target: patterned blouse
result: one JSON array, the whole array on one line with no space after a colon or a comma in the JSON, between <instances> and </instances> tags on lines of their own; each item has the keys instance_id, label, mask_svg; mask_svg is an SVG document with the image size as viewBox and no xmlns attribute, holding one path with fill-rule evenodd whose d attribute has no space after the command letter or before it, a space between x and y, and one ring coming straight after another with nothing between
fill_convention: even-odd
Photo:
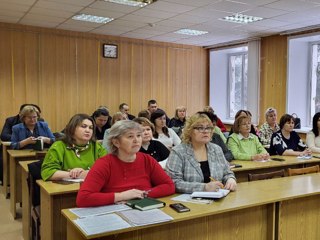
<instances>
[{"instance_id":1,"label":"patterned blouse","mask_svg":"<svg viewBox=\"0 0 320 240\"><path fill-rule=\"evenodd\" d=\"M260 128L260 140L263 145L270 145L272 134L280 130L280 128L278 124L276 124L275 129L275 130L272 129L268 123L264 123Z\"/></svg>"}]
</instances>

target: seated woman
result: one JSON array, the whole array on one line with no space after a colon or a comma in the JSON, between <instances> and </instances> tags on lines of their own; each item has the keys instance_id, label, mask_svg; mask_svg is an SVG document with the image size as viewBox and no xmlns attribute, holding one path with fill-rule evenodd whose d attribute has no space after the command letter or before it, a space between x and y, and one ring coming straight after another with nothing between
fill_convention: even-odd
<instances>
[{"instance_id":1,"label":"seated woman","mask_svg":"<svg viewBox=\"0 0 320 240\"><path fill-rule=\"evenodd\" d=\"M213 131L213 127L209 118L204 114L199 114L197 113L189 118L186 123L182 136L182 143L171 150L166 166L166 171L173 180L175 184L177 192L186 193L191 193L195 191L216 191L220 188L228 189L233 191L236 190L236 180L233 172L229 168L229 164L226 160L220 147L210 142ZM215 181L210 180L215 178Z\"/></svg>"},{"instance_id":2,"label":"seated woman","mask_svg":"<svg viewBox=\"0 0 320 240\"><path fill-rule=\"evenodd\" d=\"M174 146L180 145L181 141L181 140L174 130L166 126L166 113L162 110L158 109L151 114L150 120L154 125L155 126L154 139L159 141L165 145L169 150Z\"/></svg>"},{"instance_id":3,"label":"seated woman","mask_svg":"<svg viewBox=\"0 0 320 240\"><path fill-rule=\"evenodd\" d=\"M225 138L221 130L218 132L221 132L217 134L216 129L219 129L216 125L217 123L217 119L218 119L216 115L210 112L206 112L204 111L202 112L198 112L198 114L204 114L208 116L208 117L211 121L214 128L214 133L213 131L211 142L221 147L222 150L225 157L228 162L232 161L234 158L231 152L228 148L225 142L226 142L222 137L223 136ZM222 134L222 136L221 137L220 133Z\"/></svg>"},{"instance_id":4,"label":"seated woman","mask_svg":"<svg viewBox=\"0 0 320 240\"><path fill-rule=\"evenodd\" d=\"M259 140L257 136L251 133L250 132L252 124L251 123L251 118L244 116L239 116L235 121L233 127L234 133L229 136L227 144L233 155L236 160L265 160L269 159L269 155L266 150L262 145Z\"/></svg>"},{"instance_id":5,"label":"seated woman","mask_svg":"<svg viewBox=\"0 0 320 240\"><path fill-rule=\"evenodd\" d=\"M265 113L266 122L260 126L260 140L263 145L270 145L272 134L280 130L280 128L278 124L277 123L277 113L276 109L272 108L268 108Z\"/></svg>"},{"instance_id":6,"label":"seated woman","mask_svg":"<svg viewBox=\"0 0 320 240\"><path fill-rule=\"evenodd\" d=\"M216 126L218 126L222 133L223 132L227 132L227 130L225 126L221 120L214 112L213 108L210 106L205 106L203 110L205 112L211 113L216 115L217 117L217 121Z\"/></svg>"},{"instance_id":7,"label":"seated woman","mask_svg":"<svg viewBox=\"0 0 320 240\"><path fill-rule=\"evenodd\" d=\"M154 158L147 154L139 152L142 141L142 128L138 123L128 120L123 120L115 123L111 128L108 141L111 153L97 160L90 170L84 182L81 186L77 196L77 207L91 207L112 204L136 198L143 198L148 194L149 197L155 198L162 197L173 194L175 191L173 182L170 178L164 171Z\"/></svg>"},{"instance_id":8,"label":"seated woman","mask_svg":"<svg viewBox=\"0 0 320 240\"><path fill-rule=\"evenodd\" d=\"M12 127L11 146L12 149L30 149L34 148L34 144L36 144L38 138L43 141L45 148L49 147L55 140L55 138L48 126L47 122L38 121L39 116L39 112L37 108L33 106L27 105L21 110L19 114L21 123L17 124Z\"/></svg>"},{"instance_id":9,"label":"seated woman","mask_svg":"<svg viewBox=\"0 0 320 240\"><path fill-rule=\"evenodd\" d=\"M308 149L299 136L294 130L293 132L294 126L294 119L293 115L285 114L281 117L280 122L280 130L272 135L271 139L270 148L269 153L270 151L270 155L292 155L296 156L309 155L313 152L312 151Z\"/></svg>"},{"instance_id":10,"label":"seated woman","mask_svg":"<svg viewBox=\"0 0 320 240\"><path fill-rule=\"evenodd\" d=\"M307 133L306 141L307 145L312 152L316 153L320 153L320 134L319 136L320 128L320 111L313 116L313 122L312 129L311 131Z\"/></svg>"},{"instance_id":11,"label":"seated woman","mask_svg":"<svg viewBox=\"0 0 320 240\"><path fill-rule=\"evenodd\" d=\"M111 122L111 126L114 125L117 121L126 120L127 120L127 115L121 112L116 112L113 116ZM110 150L108 144L108 136L110 132L110 128L108 128L105 132L103 138L102 146L107 150L108 153Z\"/></svg>"},{"instance_id":12,"label":"seated woman","mask_svg":"<svg viewBox=\"0 0 320 240\"><path fill-rule=\"evenodd\" d=\"M164 169L166 162L166 161L170 153L169 149L164 145L160 142L152 139L153 138L154 126L147 118L139 117L132 120L137 123L140 124L143 129L142 138L142 145L139 151L150 155L157 160L157 161Z\"/></svg>"},{"instance_id":13,"label":"seated woman","mask_svg":"<svg viewBox=\"0 0 320 240\"><path fill-rule=\"evenodd\" d=\"M95 128L94 121L88 114L76 114L70 120L65 129L65 134L62 140L55 142L48 151L42 164L41 175L44 180L60 180L64 178L85 178L89 170L97 158L104 156L108 152L100 145L102 144L96 142L94 136Z\"/></svg>"},{"instance_id":14,"label":"seated woman","mask_svg":"<svg viewBox=\"0 0 320 240\"><path fill-rule=\"evenodd\" d=\"M105 109L98 109L92 114L92 118L94 119L96 127L95 132L96 141L97 140L101 140L102 142L104 135L105 131L111 127L108 120L109 120L109 112Z\"/></svg>"},{"instance_id":15,"label":"seated woman","mask_svg":"<svg viewBox=\"0 0 320 240\"><path fill-rule=\"evenodd\" d=\"M175 115L170 121L168 126L174 130L177 134L179 136L181 135L183 127L184 127L186 119L186 107L184 106L178 106L175 111Z\"/></svg>"},{"instance_id":16,"label":"seated woman","mask_svg":"<svg viewBox=\"0 0 320 240\"><path fill-rule=\"evenodd\" d=\"M245 116L250 118L250 123L251 121L252 115L250 111L244 110L240 110L236 113L235 118L236 119L241 116ZM251 123L250 132L251 133L257 136L259 135L258 132L259 132L256 126L252 124ZM234 131L233 127L231 127L229 135L231 135Z\"/></svg>"}]
</instances>

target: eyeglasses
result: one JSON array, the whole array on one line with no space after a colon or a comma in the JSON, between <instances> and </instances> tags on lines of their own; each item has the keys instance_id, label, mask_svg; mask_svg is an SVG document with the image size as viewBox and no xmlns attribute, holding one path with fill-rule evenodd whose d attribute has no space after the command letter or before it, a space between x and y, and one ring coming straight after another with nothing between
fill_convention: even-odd
<instances>
[{"instance_id":1,"label":"eyeglasses","mask_svg":"<svg viewBox=\"0 0 320 240\"><path fill-rule=\"evenodd\" d=\"M193 129L197 130L201 133L206 132L212 132L214 128L212 127L204 127L200 126L202 127L198 126L200 127L193 127Z\"/></svg>"}]
</instances>

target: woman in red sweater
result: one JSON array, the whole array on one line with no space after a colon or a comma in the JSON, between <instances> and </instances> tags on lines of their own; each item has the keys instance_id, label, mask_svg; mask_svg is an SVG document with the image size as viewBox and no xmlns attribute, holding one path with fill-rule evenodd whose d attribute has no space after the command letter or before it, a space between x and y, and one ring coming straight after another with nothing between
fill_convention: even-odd
<instances>
[{"instance_id":1,"label":"woman in red sweater","mask_svg":"<svg viewBox=\"0 0 320 240\"><path fill-rule=\"evenodd\" d=\"M149 155L139 152L142 142L142 129L140 125L130 120L122 120L114 124L111 129L109 135L108 143L111 150L111 153L97 160L90 170L78 193L77 202L77 207L91 207L111 204L137 198L142 198L147 195L153 198L163 197L174 193L175 189L173 181L164 171L154 158Z\"/></svg>"}]
</instances>

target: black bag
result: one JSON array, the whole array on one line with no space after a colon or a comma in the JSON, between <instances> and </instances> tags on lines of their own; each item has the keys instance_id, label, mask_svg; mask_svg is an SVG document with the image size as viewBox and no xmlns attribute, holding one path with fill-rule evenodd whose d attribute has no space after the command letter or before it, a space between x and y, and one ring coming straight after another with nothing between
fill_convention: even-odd
<instances>
[{"instance_id":1,"label":"black bag","mask_svg":"<svg viewBox=\"0 0 320 240\"><path fill-rule=\"evenodd\" d=\"M296 113L292 113L294 114L290 114L293 116L294 120L294 129L301 129L301 120L297 115Z\"/></svg>"}]
</instances>

